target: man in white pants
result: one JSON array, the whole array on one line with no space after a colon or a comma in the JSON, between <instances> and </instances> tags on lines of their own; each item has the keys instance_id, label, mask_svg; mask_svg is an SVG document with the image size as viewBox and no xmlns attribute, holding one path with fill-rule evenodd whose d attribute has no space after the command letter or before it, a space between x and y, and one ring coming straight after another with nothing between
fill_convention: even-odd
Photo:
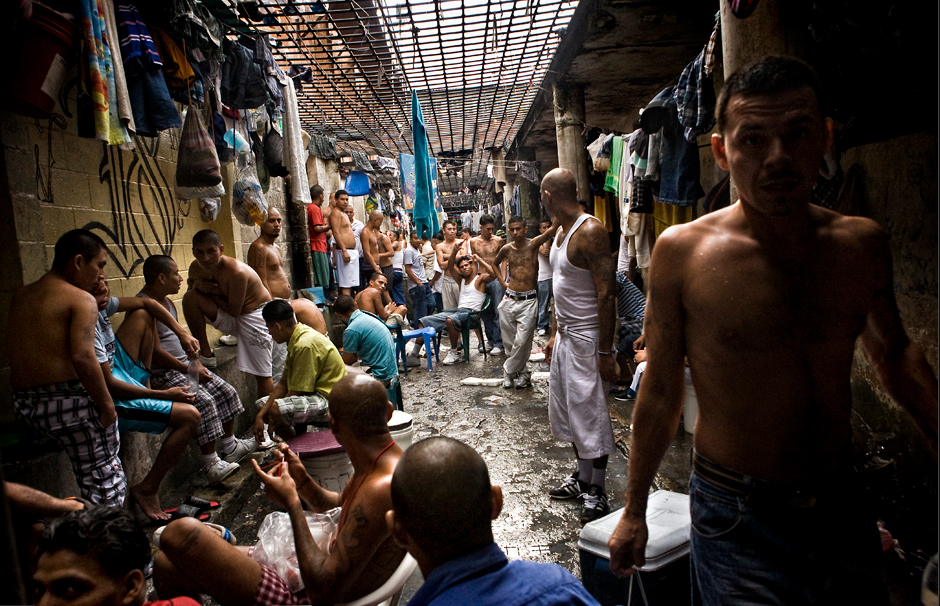
<instances>
[{"instance_id":1,"label":"man in white pants","mask_svg":"<svg viewBox=\"0 0 940 606\"><path fill-rule=\"evenodd\" d=\"M537 281L539 248L553 236L555 230L549 229L530 241L526 236L526 224L522 217L512 216L507 226L511 240L509 245L503 246L495 258L494 266L498 268L505 259L508 264L509 281L507 286L501 274L497 276L505 291L504 299L498 305L498 316L507 358L504 364L504 388L522 389L530 386L530 373L526 368L538 319L538 304Z\"/></svg>"},{"instance_id":2,"label":"man in white pants","mask_svg":"<svg viewBox=\"0 0 940 606\"><path fill-rule=\"evenodd\" d=\"M547 212L561 225L549 252L553 272L553 287L556 304L551 338L545 347L546 360L550 363L549 415L553 436L573 443L579 469L549 493L552 498L561 499L584 498L580 522L587 523L607 514L609 508L604 488L608 455L614 451L614 441L606 398L609 383L616 379L613 344L617 297L614 266L607 231L599 221L584 212L578 204L575 176L569 170L559 168L548 173L542 181L541 200Z\"/></svg>"}]
</instances>

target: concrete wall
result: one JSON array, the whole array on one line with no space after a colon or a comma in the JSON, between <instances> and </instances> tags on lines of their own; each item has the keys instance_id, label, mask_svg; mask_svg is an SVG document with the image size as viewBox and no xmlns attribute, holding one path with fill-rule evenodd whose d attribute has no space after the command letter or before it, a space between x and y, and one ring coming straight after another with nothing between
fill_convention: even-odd
<instances>
[{"instance_id":1,"label":"concrete wall","mask_svg":"<svg viewBox=\"0 0 940 606\"><path fill-rule=\"evenodd\" d=\"M259 228L241 226L232 215L229 196L225 196L218 219L209 225L201 220L196 201L179 201L175 196L176 160L180 130L165 131L157 138L135 138L136 151L124 151L78 135L74 93L67 98L67 108L57 105L52 120L34 120L0 110L0 235L5 243L0 249L3 272L0 278L0 445L4 445L3 461L32 460L33 465L17 466L20 471L7 477L30 475L30 469L42 468L43 485L37 486L59 494L74 494L74 481L64 456L50 445L34 441L31 431L15 419L11 402L6 324L11 297L20 286L33 282L50 268L55 241L70 228L86 228L98 234L107 243L110 257L106 270L113 296L134 296L143 285L142 263L151 254L168 254L176 260L185 279L192 259L191 240L195 232L208 227L220 233L226 253L244 261L247 247L258 235ZM147 470L163 436L122 435L122 448L128 473L133 481ZM288 222L284 179L273 177L266 199ZM223 167L223 178L228 192L235 177L232 164ZM281 249L290 273L290 247L281 242ZM252 385L243 394L246 406L253 404Z\"/></svg>"}]
</instances>

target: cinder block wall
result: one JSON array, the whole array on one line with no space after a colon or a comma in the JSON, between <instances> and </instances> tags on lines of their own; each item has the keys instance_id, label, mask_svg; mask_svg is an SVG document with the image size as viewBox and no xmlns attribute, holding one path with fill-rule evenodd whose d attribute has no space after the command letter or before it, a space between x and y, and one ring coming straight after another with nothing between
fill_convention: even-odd
<instances>
[{"instance_id":1,"label":"cinder block wall","mask_svg":"<svg viewBox=\"0 0 940 606\"><path fill-rule=\"evenodd\" d=\"M78 137L74 92L56 107L52 119L36 120L0 110L0 236L5 244L0 249L3 271L0 277L0 439L5 463L42 457L47 486L37 486L55 493L74 494L74 482L64 456L50 447L36 449L29 430L15 419L11 402L6 324L12 294L23 285L33 282L50 268L55 241L70 228L86 228L96 233L107 243L110 257L106 270L113 296L134 296L143 285L142 264L150 254L168 254L175 259L185 280L192 259L191 242L194 233L207 227L220 233L226 253L244 261L248 244L258 236L259 228L241 226L231 213L230 197L225 195L218 219L208 224L200 218L197 202L175 198L176 161L180 129L165 131L157 138L135 137L135 151L123 151L97 140ZM149 458L156 452L162 438L130 434L122 437L123 451L134 460L124 460L131 477L149 468ZM284 178L273 178L265 201L278 208L287 221ZM227 192L236 177L231 164L222 167ZM290 273L289 247L281 245L287 269ZM185 283L176 301L181 323L185 324L179 300L186 288ZM113 318L116 326L120 324L121 314ZM220 336L210 327L211 338Z\"/></svg>"}]
</instances>

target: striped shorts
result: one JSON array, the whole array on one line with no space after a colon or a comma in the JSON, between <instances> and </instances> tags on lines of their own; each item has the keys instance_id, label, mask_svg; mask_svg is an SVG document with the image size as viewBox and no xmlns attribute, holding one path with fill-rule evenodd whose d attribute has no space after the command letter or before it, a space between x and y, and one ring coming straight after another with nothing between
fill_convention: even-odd
<instances>
[{"instance_id":1,"label":"striped shorts","mask_svg":"<svg viewBox=\"0 0 940 606\"><path fill-rule=\"evenodd\" d=\"M18 414L30 425L41 433L53 439L63 447L69 459L83 498L96 504L120 506L124 503L126 488L126 478L119 456L120 443L117 421L108 427L102 427L99 418L100 412L78 379L67 382L15 390L13 394L13 405Z\"/></svg>"},{"instance_id":2,"label":"striped shorts","mask_svg":"<svg viewBox=\"0 0 940 606\"><path fill-rule=\"evenodd\" d=\"M201 415L201 421L197 431L196 440L199 445L207 444L224 435L222 424L232 419L244 410L235 388L209 370L210 380L205 383L201 383L193 405L198 409ZM151 388L158 390L168 389L172 387L187 388L189 384L187 375L175 370L167 370L158 372L151 377Z\"/></svg>"}]
</instances>

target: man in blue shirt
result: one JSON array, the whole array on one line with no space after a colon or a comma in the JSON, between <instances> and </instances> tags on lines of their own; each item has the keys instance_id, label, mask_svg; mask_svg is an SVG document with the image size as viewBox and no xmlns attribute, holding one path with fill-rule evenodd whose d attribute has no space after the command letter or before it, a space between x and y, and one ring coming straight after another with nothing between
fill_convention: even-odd
<instances>
[{"instance_id":1,"label":"man in blue shirt","mask_svg":"<svg viewBox=\"0 0 940 606\"><path fill-rule=\"evenodd\" d=\"M341 354L345 364L353 364L359 359L363 365L370 367L374 378L380 381L388 388L391 380L399 375L395 354L395 345L390 332L384 322L373 314L359 310L353 298L347 295L340 295L333 306L333 313L347 325L343 335L343 350Z\"/></svg>"},{"instance_id":2,"label":"man in blue shirt","mask_svg":"<svg viewBox=\"0 0 940 606\"><path fill-rule=\"evenodd\" d=\"M399 462L391 481L392 508L386 515L391 534L417 561L425 581L408 606L444 606L474 604L479 606L564 605L598 605L575 577L558 565L515 560L510 562L493 539L491 521L499 515L502 505L502 492L500 486L491 486L486 464L477 452L467 445L451 438L439 436L421 440L406 450Z\"/></svg>"}]
</instances>

